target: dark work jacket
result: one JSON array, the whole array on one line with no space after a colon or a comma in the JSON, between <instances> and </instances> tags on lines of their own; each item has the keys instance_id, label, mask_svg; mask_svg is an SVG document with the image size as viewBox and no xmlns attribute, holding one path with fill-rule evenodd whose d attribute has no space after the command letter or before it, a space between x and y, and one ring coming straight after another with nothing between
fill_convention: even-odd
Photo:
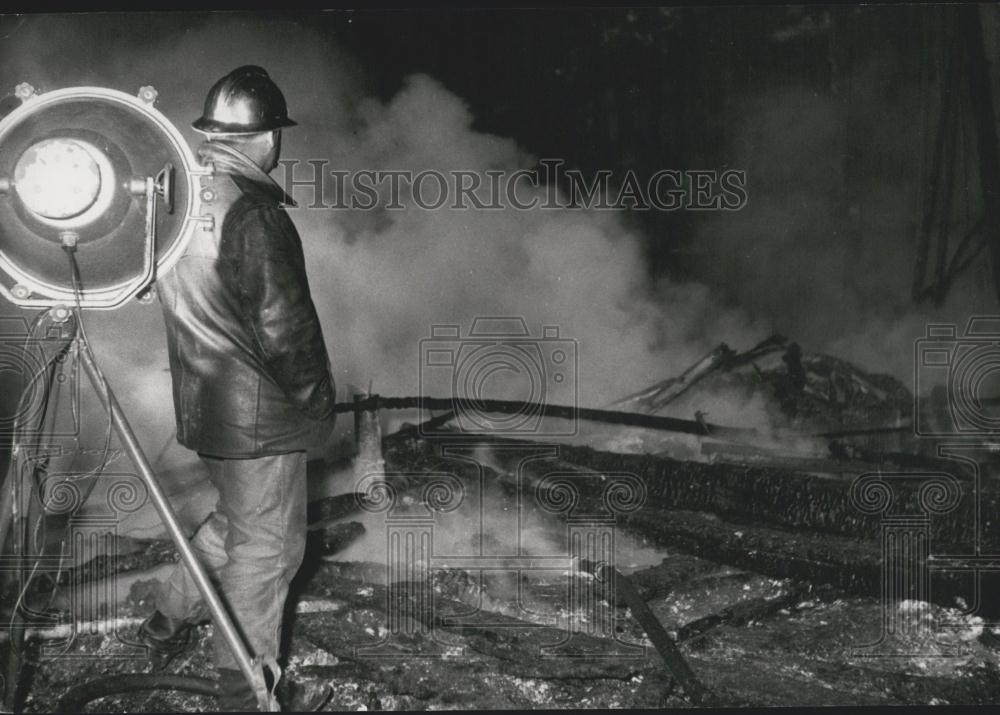
<instances>
[{"instance_id":1,"label":"dark work jacket","mask_svg":"<svg viewBox=\"0 0 1000 715\"><path fill-rule=\"evenodd\" d=\"M217 457L244 458L279 454L316 447L332 430L335 389L321 327L310 295L300 237L281 204L294 204L276 183L241 153L208 141L199 150L199 158L214 165L214 175L202 178L203 215L213 218L198 228L186 251L171 272L159 279L157 285L166 325L178 441L192 450Z\"/></svg>"}]
</instances>

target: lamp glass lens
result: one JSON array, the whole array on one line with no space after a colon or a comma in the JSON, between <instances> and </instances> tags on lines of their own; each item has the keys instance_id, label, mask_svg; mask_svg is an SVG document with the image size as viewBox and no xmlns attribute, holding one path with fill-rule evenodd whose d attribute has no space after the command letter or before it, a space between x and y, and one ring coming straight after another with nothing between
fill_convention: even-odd
<instances>
[{"instance_id":1,"label":"lamp glass lens","mask_svg":"<svg viewBox=\"0 0 1000 715\"><path fill-rule=\"evenodd\" d=\"M67 219L80 215L93 205L97 199L101 189L101 171L98 163L85 146L75 140L55 138L43 140L29 147L17 162L14 174L15 189L19 197L29 210L42 217L55 220Z\"/></svg>"}]
</instances>

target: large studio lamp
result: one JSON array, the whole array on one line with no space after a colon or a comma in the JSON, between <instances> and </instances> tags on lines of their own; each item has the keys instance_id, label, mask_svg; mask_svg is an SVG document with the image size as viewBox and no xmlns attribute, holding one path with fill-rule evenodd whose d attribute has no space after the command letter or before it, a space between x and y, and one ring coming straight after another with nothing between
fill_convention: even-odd
<instances>
[{"instance_id":1,"label":"large studio lamp","mask_svg":"<svg viewBox=\"0 0 1000 715\"><path fill-rule=\"evenodd\" d=\"M106 88L76 87L39 94L24 83L16 89L22 104L0 122L0 294L22 308L81 303L82 308L115 308L139 294L177 261L201 219L197 182L201 169L176 127L153 106L157 94L152 87L144 87L137 97ZM62 245L74 244L80 273L86 280L80 296L76 295Z\"/></svg>"},{"instance_id":2,"label":"large studio lamp","mask_svg":"<svg viewBox=\"0 0 1000 715\"><path fill-rule=\"evenodd\" d=\"M1 110L11 110L0 122L0 295L19 307L44 309L52 321L68 323L84 309L115 309L131 298L150 296L149 288L179 260L195 230L212 227L210 218L201 215L200 176L212 173L211 166L199 166L179 130L153 106L158 96L152 87L142 87L137 96L106 88L74 87L39 94L27 83L16 87L14 102L4 102ZM112 421L122 444L145 482L150 497L237 660L238 665L257 694L263 710L277 707L266 686L262 663L253 660L192 549L160 484L87 344L85 331L75 330L72 354L79 359ZM8 492L13 493L18 480L11 478ZM7 533L0 524L0 544Z\"/></svg>"}]
</instances>

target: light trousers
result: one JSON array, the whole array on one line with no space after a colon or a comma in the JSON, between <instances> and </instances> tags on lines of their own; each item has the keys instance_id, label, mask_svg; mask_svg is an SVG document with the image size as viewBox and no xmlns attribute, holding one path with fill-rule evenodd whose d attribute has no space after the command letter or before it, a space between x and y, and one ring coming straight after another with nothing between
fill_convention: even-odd
<instances>
[{"instance_id":1,"label":"light trousers","mask_svg":"<svg viewBox=\"0 0 1000 715\"><path fill-rule=\"evenodd\" d=\"M293 453L248 459L221 459L201 455L209 470L209 477L221 495L215 510L201 525L190 542L197 556L215 582L234 622L254 656L278 656L282 617L289 584L302 562L306 537L306 452ZM171 618L199 619L207 615L202 597L186 567L181 562L161 585L157 595L157 609ZM239 668L219 628L215 630L214 643L215 663L218 668Z\"/></svg>"}]
</instances>

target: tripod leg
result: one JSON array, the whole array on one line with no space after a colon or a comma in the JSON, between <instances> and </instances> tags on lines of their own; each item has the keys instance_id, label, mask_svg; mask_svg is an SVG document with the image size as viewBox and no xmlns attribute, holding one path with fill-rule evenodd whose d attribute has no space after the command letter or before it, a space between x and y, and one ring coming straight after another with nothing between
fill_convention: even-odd
<instances>
[{"instance_id":1,"label":"tripod leg","mask_svg":"<svg viewBox=\"0 0 1000 715\"><path fill-rule=\"evenodd\" d=\"M212 614L215 625L222 633L233 653L241 671L263 705L276 710L276 703L268 695L262 667L252 659L247 649L202 566L197 559L157 478L138 442L114 394L106 382L87 345L82 344L79 351L80 361L103 405L110 415L122 445L141 474L152 502Z\"/></svg>"}]
</instances>

